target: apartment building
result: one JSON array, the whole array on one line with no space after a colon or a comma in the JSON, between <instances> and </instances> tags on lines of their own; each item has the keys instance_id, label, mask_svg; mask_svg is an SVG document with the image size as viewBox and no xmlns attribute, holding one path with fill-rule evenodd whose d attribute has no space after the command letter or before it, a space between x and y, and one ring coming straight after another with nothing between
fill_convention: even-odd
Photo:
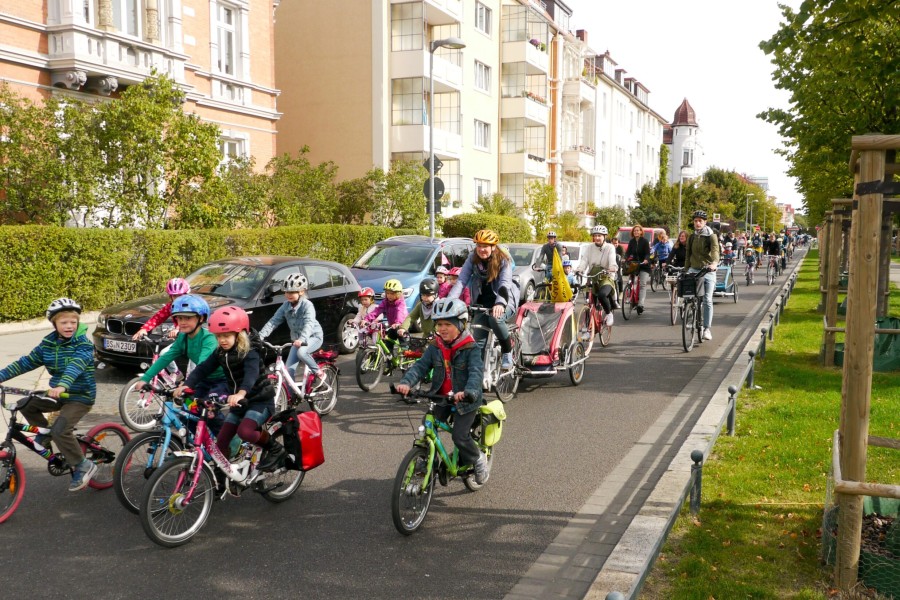
<instances>
[{"instance_id":1,"label":"apartment building","mask_svg":"<svg viewBox=\"0 0 900 600\"><path fill-rule=\"evenodd\" d=\"M274 86L274 11L280 0L46 0L42 2L0 0L0 80L8 83L17 94L36 100L55 95L71 95L94 101L118 96L127 86L141 83L154 70L168 75L181 85L186 95L184 110L198 114L203 120L217 124L222 131L221 146L224 155L253 155L262 166L274 155L278 91Z\"/></svg>"}]
</instances>

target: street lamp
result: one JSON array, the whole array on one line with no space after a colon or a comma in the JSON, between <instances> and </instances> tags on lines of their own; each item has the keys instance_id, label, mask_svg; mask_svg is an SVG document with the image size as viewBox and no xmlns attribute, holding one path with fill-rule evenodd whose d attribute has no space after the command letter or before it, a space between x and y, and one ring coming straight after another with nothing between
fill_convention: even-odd
<instances>
[{"instance_id":1,"label":"street lamp","mask_svg":"<svg viewBox=\"0 0 900 600\"><path fill-rule=\"evenodd\" d=\"M430 236L433 240L435 236L435 187L434 182L435 176L434 171L435 161L433 136L434 128L433 124L434 84L433 76L434 66L434 53L438 48L443 47L454 49L460 49L465 48L465 43L460 39L456 37L449 37L449 38L431 41L429 47L430 54L429 63L429 165L429 227Z\"/></svg>"},{"instance_id":2,"label":"street lamp","mask_svg":"<svg viewBox=\"0 0 900 600\"><path fill-rule=\"evenodd\" d=\"M750 207L749 209L750 198L754 196L751 192L746 194L745 218L745 230L749 230L750 225L749 223Z\"/></svg>"},{"instance_id":3,"label":"street lamp","mask_svg":"<svg viewBox=\"0 0 900 600\"><path fill-rule=\"evenodd\" d=\"M676 228L679 232L682 225L682 196L683 176L683 172L684 168L693 166L689 164L682 164L680 168L679 184L678 207L678 222Z\"/></svg>"}]
</instances>

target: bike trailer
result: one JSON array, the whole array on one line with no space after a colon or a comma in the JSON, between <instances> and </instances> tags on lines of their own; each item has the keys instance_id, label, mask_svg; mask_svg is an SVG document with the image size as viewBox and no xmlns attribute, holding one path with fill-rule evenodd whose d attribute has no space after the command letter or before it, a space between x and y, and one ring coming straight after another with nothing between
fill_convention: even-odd
<instances>
[{"instance_id":1,"label":"bike trailer","mask_svg":"<svg viewBox=\"0 0 900 600\"><path fill-rule=\"evenodd\" d=\"M716 284L715 293L725 293L732 284L732 265L719 265L716 274Z\"/></svg>"},{"instance_id":2,"label":"bike trailer","mask_svg":"<svg viewBox=\"0 0 900 600\"><path fill-rule=\"evenodd\" d=\"M268 429L272 436L281 428L283 434L282 441L286 452L285 467L291 470L308 471L324 463L324 455L322 439L322 424L319 415L313 411L309 411L298 414L296 409L291 408L280 412L270 418Z\"/></svg>"},{"instance_id":3,"label":"bike trailer","mask_svg":"<svg viewBox=\"0 0 900 600\"><path fill-rule=\"evenodd\" d=\"M504 405L500 400L495 400L479 408L482 416L482 441L484 445L490 447L496 444L501 439L503 421L506 419L506 415Z\"/></svg>"},{"instance_id":4,"label":"bike trailer","mask_svg":"<svg viewBox=\"0 0 900 600\"><path fill-rule=\"evenodd\" d=\"M520 307L515 320L520 332L522 364L534 375L544 370L550 374L556 373L553 366L559 355L559 348L566 347L572 342L574 329L573 306L571 302L552 303L538 302L527 302Z\"/></svg>"}]
</instances>

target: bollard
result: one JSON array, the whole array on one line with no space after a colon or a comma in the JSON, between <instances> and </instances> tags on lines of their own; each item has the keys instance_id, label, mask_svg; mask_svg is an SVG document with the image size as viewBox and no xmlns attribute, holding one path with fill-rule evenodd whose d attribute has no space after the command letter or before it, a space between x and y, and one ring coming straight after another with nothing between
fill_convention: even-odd
<instances>
[{"instance_id":1,"label":"bollard","mask_svg":"<svg viewBox=\"0 0 900 600\"><path fill-rule=\"evenodd\" d=\"M625 600L625 596L620 592L615 591L617 592L609 592L605 598L605 600Z\"/></svg>"},{"instance_id":2,"label":"bollard","mask_svg":"<svg viewBox=\"0 0 900 600\"><path fill-rule=\"evenodd\" d=\"M765 359L766 343L766 338L767 328L763 327L761 330L761 338L759 346L759 355L760 359Z\"/></svg>"},{"instance_id":3,"label":"bollard","mask_svg":"<svg viewBox=\"0 0 900 600\"><path fill-rule=\"evenodd\" d=\"M729 410L727 418L727 431L729 436L734 436L736 416L736 395L739 389L733 385L728 386L729 398Z\"/></svg>"},{"instance_id":4,"label":"bollard","mask_svg":"<svg viewBox=\"0 0 900 600\"><path fill-rule=\"evenodd\" d=\"M703 453L699 450L693 450L690 455L691 459L694 463L691 468L690 512L695 516L699 513L702 489L702 467Z\"/></svg>"},{"instance_id":5,"label":"bollard","mask_svg":"<svg viewBox=\"0 0 900 600\"><path fill-rule=\"evenodd\" d=\"M776 299L774 317L774 324L777 325L779 324L781 308L781 299L779 298L780 299Z\"/></svg>"},{"instance_id":6,"label":"bollard","mask_svg":"<svg viewBox=\"0 0 900 600\"><path fill-rule=\"evenodd\" d=\"M768 337L771 342L774 338L774 315L771 313L769 313L770 323L769 322Z\"/></svg>"},{"instance_id":7,"label":"bollard","mask_svg":"<svg viewBox=\"0 0 900 600\"><path fill-rule=\"evenodd\" d=\"M751 389L755 388L754 387L754 358L756 353L752 350L748 351L749 359L749 366L748 375L746 379L747 386Z\"/></svg>"}]
</instances>

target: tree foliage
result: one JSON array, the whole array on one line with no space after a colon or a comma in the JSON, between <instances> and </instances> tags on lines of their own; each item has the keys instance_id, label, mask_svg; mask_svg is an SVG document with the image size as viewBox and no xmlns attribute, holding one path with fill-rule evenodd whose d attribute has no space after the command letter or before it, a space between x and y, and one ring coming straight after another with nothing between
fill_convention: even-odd
<instances>
[{"instance_id":1,"label":"tree foliage","mask_svg":"<svg viewBox=\"0 0 900 600\"><path fill-rule=\"evenodd\" d=\"M607 207L593 210L595 218L595 223L601 225L605 225L610 233L610 235L614 235L619 228L626 225L628 219L626 211L622 208L617 206Z\"/></svg>"},{"instance_id":2,"label":"tree foliage","mask_svg":"<svg viewBox=\"0 0 900 600\"><path fill-rule=\"evenodd\" d=\"M552 221L556 213L557 194L553 186L538 179L532 179L526 186L525 191L526 199L524 205L525 210L535 231L535 240L541 240L548 230L548 226Z\"/></svg>"},{"instance_id":3,"label":"tree foliage","mask_svg":"<svg viewBox=\"0 0 900 600\"><path fill-rule=\"evenodd\" d=\"M757 116L777 126L786 146L778 151L790 161L789 174L797 178L799 191L803 194L810 223L819 223L825 211L831 209L831 198L848 197L852 192L852 177L847 166L851 148L851 136L869 133L895 134L900 132L900 34L900 6L896 0L804 0L797 11L781 5L783 19L779 28L771 38L760 43L760 48L770 57L774 67L773 77L776 87L790 92L790 109L771 108Z\"/></svg>"},{"instance_id":4,"label":"tree foliage","mask_svg":"<svg viewBox=\"0 0 900 600\"><path fill-rule=\"evenodd\" d=\"M514 201L508 198L501 193L496 192L490 195L484 195L480 196L474 205L473 208L476 213L488 213L496 215L520 218L522 217L522 209L516 205Z\"/></svg>"},{"instance_id":5,"label":"tree foliage","mask_svg":"<svg viewBox=\"0 0 900 600\"><path fill-rule=\"evenodd\" d=\"M373 186L372 222L376 225L399 228L424 229L428 224L428 216L426 210L426 200L423 194L423 187L429 173L416 161L399 161L392 164L390 170L386 172L379 168L372 169L368 174Z\"/></svg>"},{"instance_id":6,"label":"tree foliage","mask_svg":"<svg viewBox=\"0 0 900 600\"><path fill-rule=\"evenodd\" d=\"M331 222L337 210L339 197L334 181L338 167L330 160L314 166L306 156L311 148L303 145L296 157L286 153L272 159L267 166L267 171L271 174L270 205L278 225L293 225Z\"/></svg>"}]
</instances>

